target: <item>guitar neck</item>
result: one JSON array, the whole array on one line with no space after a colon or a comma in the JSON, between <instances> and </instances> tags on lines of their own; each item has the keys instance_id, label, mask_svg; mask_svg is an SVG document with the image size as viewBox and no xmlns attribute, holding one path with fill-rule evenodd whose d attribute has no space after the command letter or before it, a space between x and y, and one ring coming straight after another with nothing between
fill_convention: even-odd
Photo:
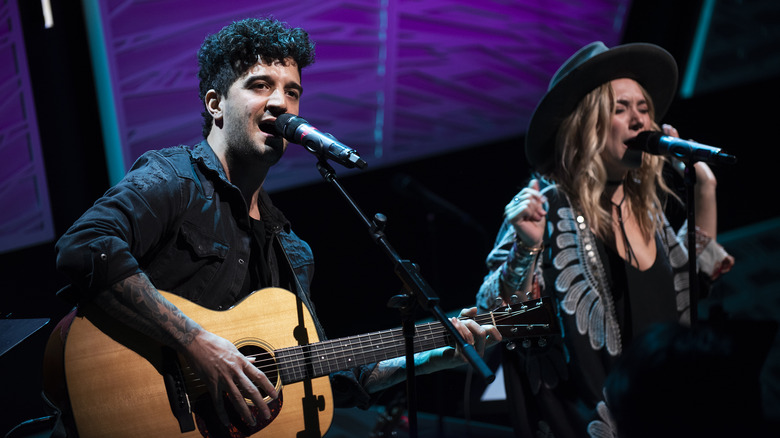
<instances>
[{"instance_id":1,"label":"guitar neck","mask_svg":"<svg viewBox=\"0 0 780 438\"><path fill-rule=\"evenodd\" d=\"M324 341L307 345L279 349L274 352L280 377L284 384L295 383L306 379L320 377L330 373L406 355L406 341L401 328ZM417 353L451 345L451 336L445 327L439 322L417 325L414 340L414 352ZM490 314L476 316L475 320L482 325L490 322Z\"/></svg>"}]
</instances>

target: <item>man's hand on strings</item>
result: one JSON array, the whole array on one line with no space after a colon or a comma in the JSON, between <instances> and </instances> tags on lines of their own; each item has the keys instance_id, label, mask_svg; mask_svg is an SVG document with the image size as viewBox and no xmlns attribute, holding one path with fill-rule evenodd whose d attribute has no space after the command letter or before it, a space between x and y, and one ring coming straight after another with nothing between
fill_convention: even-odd
<instances>
[{"instance_id":1,"label":"man's hand on strings","mask_svg":"<svg viewBox=\"0 0 780 438\"><path fill-rule=\"evenodd\" d=\"M186 355L189 364L198 372L212 397L218 416L223 424L229 424L228 416L223 401L223 395L227 396L236 411L247 425L254 426L255 420L245 399L251 400L260 409L260 413L265 419L269 419L271 415L270 409L264 400L261 390L275 400L278 396L277 391L264 373L257 368L252 359L246 357L229 341L205 330L201 330L188 348Z\"/></svg>"}]
</instances>

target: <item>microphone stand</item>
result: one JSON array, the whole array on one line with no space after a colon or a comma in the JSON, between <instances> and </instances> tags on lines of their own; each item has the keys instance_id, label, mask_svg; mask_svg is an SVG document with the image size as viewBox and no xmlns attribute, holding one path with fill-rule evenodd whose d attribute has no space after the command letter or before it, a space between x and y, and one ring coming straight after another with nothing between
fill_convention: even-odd
<instances>
[{"instance_id":1,"label":"microphone stand","mask_svg":"<svg viewBox=\"0 0 780 438\"><path fill-rule=\"evenodd\" d=\"M317 168L325 181L333 185L368 228L372 238L384 251L394 264L394 272L403 282L406 294L394 296L389 301L387 306L400 309L405 342L407 401L410 437L417 438L417 412L414 361L414 345L415 327L412 315L412 311L415 301L424 309L432 313L443 325L460 348L467 360L483 377L489 383L495 380L494 374L475 350L474 346L468 344L451 323L439 306L439 298L419 273L417 266L408 260L403 260L387 241L384 231L386 217L380 213L376 214L373 221L369 220L337 180L335 172L323 156L318 154Z\"/></svg>"},{"instance_id":2,"label":"microphone stand","mask_svg":"<svg viewBox=\"0 0 780 438\"><path fill-rule=\"evenodd\" d=\"M695 219L695 202L694 189L696 182L696 175L694 165L696 161L690 157L685 161L684 178L684 182L686 189L687 219L688 225L687 231L688 251L689 294L690 304L690 311L691 327L697 323L698 317L699 282L697 270L696 238L695 233L696 224Z\"/></svg>"}]
</instances>

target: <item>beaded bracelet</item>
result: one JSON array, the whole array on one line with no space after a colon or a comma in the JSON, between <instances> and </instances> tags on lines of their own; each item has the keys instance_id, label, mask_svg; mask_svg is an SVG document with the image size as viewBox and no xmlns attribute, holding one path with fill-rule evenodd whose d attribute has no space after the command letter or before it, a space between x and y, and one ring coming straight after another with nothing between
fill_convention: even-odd
<instances>
[{"instance_id":1,"label":"beaded bracelet","mask_svg":"<svg viewBox=\"0 0 780 438\"><path fill-rule=\"evenodd\" d=\"M534 255L542 251L543 247L543 244L541 244L537 247L530 247L526 245L521 240L515 239L513 249L518 255L526 252Z\"/></svg>"},{"instance_id":2,"label":"beaded bracelet","mask_svg":"<svg viewBox=\"0 0 780 438\"><path fill-rule=\"evenodd\" d=\"M502 268L501 277L505 284L512 290L516 291L520 290L528 272L531 267L536 256L543 248L543 246L535 247L528 247L521 242L515 240L512 249L509 253L505 262Z\"/></svg>"}]
</instances>

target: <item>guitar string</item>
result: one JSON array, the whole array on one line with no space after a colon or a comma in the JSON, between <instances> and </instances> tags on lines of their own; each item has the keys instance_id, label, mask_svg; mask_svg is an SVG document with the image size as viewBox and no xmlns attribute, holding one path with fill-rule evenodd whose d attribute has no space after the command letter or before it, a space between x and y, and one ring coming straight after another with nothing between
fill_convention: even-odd
<instances>
[{"instance_id":1,"label":"guitar string","mask_svg":"<svg viewBox=\"0 0 780 438\"><path fill-rule=\"evenodd\" d=\"M302 362L309 363L313 357L323 362L333 362L342 359L350 359L354 356L353 352L362 352L366 356L374 356L374 362L382 358L398 357L388 354L405 346L405 341L400 330L391 330L344 338L313 344L311 350L307 352L300 346L278 349L276 358L269 358L264 362L276 362L282 369L286 366L293 368ZM446 332L440 325L434 323L417 326L418 334L415 340L416 350L423 351L437 345L446 345L446 343L430 337ZM376 344L387 340L394 341L378 349ZM256 362L256 365L263 366L262 362Z\"/></svg>"},{"instance_id":2,"label":"guitar string","mask_svg":"<svg viewBox=\"0 0 780 438\"><path fill-rule=\"evenodd\" d=\"M365 355L372 355L376 357L387 358L387 352L397 351L401 347L405 347L405 341L400 330L396 329L391 331L377 332L368 336L361 336L351 337L320 343L321 347L317 349L317 355L321 360L326 358L330 361L353 357L354 352L365 352ZM440 325L436 323L430 323L416 327L418 332L415 341L415 346L418 351L423 351L432 346L448 344L441 341L439 336L447 331ZM303 360L307 360L305 352L299 352L288 355L281 354L283 358L292 358L287 363ZM376 348L377 334L381 342L383 337L396 341L381 348ZM370 351L366 351L365 345L375 348ZM281 349L281 353L287 353L289 349ZM297 347L292 347L293 351L301 349Z\"/></svg>"},{"instance_id":3,"label":"guitar string","mask_svg":"<svg viewBox=\"0 0 780 438\"><path fill-rule=\"evenodd\" d=\"M344 342L325 341L321 343L313 344L314 348L308 353L296 350L302 350L304 346L289 347L275 350L277 356L252 363L267 375L272 374L278 369L280 375L288 375L294 380L300 377L304 378L308 375L325 375L323 362L332 363L340 358L333 356L337 349L347 352L341 357L351 357L348 352L365 350L384 338L393 341L394 345L371 351L366 356L373 356L376 362L378 357L387 358L402 356L404 353L388 354L393 351L397 351L405 345L405 340L396 333L386 332L378 332L365 335L341 339ZM436 343L424 340L416 340L415 345L415 351L435 348ZM265 356L269 353L263 353L259 355L248 355L247 357ZM361 342L364 336L370 336L371 339ZM419 337L424 337L429 335L420 332ZM317 370L304 370L308 367L319 369ZM200 388L204 385L195 385L193 389ZM349 348L342 348L347 344ZM196 377L193 381L200 381ZM346 363L345 368L349 367Z\"/></svg>"},{"instance_id":4,"label":"guitar string","mask_svg":"<svg viewBox=\"0 0 780 438\"><path fill-rule=\"evenodd\" d=\"M364 361L365 364L402 356L405 351L405 340L400 329L393 329L332 340L328 340L308 345L287 347L275 350L275 355L252 363L266 375L273 374L278 370L279 378L286 372L294 378L302 377L301 381L311 374L322 376L327 375L323 362L330 364L344 359L351 360L355 356L354 352L362 352L363 356L373 355L374 361ZM418 333L415 337L415 352L425 351L449 344L443 340L448 340L450 336L445 327L435 322L416 326ZM528 312L528 308L515 312L492 312L497 324L520 314ZM492 323L491 313L479 315L473 318L459 316L460 320L473 319L480 324ZM187 365L189 381L194 384L193 389L201 389L206 387ZM376 347L378 337L381 343L385 337L393 342L384 347L367 352L367 348ZM304 368L313 369L318 362L320 373L302 372L295 371ZM246 355L253 358L270 355L270 351L259 354ZM532 328L536 324L518 324ZM389 353L401 350L400 354L389 355ZM343 369L352 366L345 363Z\"/></svg>"},{"instance_id":5,"label":"guitar string","mask_svg":"<svg viewBox=\"0 0 780 438\"><path fill-rule=\"evenodd\" d=\"M388 336L405 347L405 341L402 336L399 340L399 330L395 329L322 342L309 345L312 349L317 350L317 355L300 351L293 354L286 354L291 351L302 350L304 346L287 347L275 351L277 355L253 364L266 374L271 374L278 369L281 375L286 371L295 370L304 367L313 368L316 363L326 362L331 363L339 359L339 356L331 357L334 353L341 353L341 358L355 356L343 353L366 350L365 345L371 346L376 343L376 336ZM372 351L374 358L373 362L403 355L401 352L390 356L386 351L405 351L400 345L394 346L392 345L379 350ZM422 334L416 338L415 351L424 351L434 348L438 345L448 345L424 339L426 335ZM417 327L419 332L426 328L430 335L437 335L446 334L446 329L437 323L429 323ZM482 314L473 319L481 324L491 322L490 314ZM343 348L344 342L338 343L349 339L367 339L363 342L350 343L350 348ZM501 312L494 312L500 322L505 319L511 318L512 314ZM293 373L293 378L303 377L302 379L314 373L309 372ZM319 365L320 376L326 375L323 365ZM201 380L196 377L192 377L194 373L190 372L191 382L197 382ZM317 357L322 357L320 361L312 362ZM329 347L331 351L322 355ZM463 317L458 319L464 320L472 318ZM194 387L196 388L205 386L201 384ZM261 355L266 356L270 353L266 352ZM246 357L255 357L259 355L250 355ZM528 310L523 311L513 313L524 313ZM346 369L350 366L345 364ZM447 334L445 338L450 338ZM364 361L368 363L373 361Z\"/></svg>"},{"instance_id":6,"label":"guitar string","mask_svg":"<svg viewBox=\"0 0 780 438\"><path fill-rule=\"evenodd\" d=\"M370 348L374 346L376 339L362 336L345 338L339 340L327 341L316 344L316 352L302 352L300 347L289 347L285 349L277 350L277 358L271 358L266 361L279 363L280 368L284 368L283 365L288 365L294 368L302 362L312 366L310 362L314 358L318 358L320 363L330 363L347 360L354 357L354 352L364 352L366 343ZM441 341L449 339L449 335L444 327L436 323L432 323L417 327L420 334L415 341L416 351L424 351L449 344ZM366 357L373 354L375 361L403 355L404 340L399 331L376 332L396 339L396 344L391 344L387 347L363 353ZM491 322L492 319L488 313L487 317L480 315L473 319L481 324ZM350 343L346 341L366 339L365 342ZM499 319L511 318L511 314L503 317L499 313ZM298 351L291 355L285 355L289 350ZM324 367L320 365L321 375L328 374L323 371ZM388 355L385 351L398 352L393 355ZM348 367L348 363L343 364Z\"/></svg>"},{"instance_id":7,"label":"guitar string","mask_svg":"<svg viewBox=\"0 0 780 438\"><path fill-rule=\"evenodd\" d=\"M379 349L375 349L363 355L374 357L376 362L378 357L383 359L402 356L403 352L394 355L390 353L404 347L405 341L402 336L392 331L384 331L335 340L328 340L314 344L301 346L288 347L275 350L276 356L252 363L267 375L273 373L278 369L280 375L289 375L294 379L308 375L327 374L322 372L325 368L321 363L326 362L331 364L341 357L333 355L340 351L344 352L342 358L355 356L348 353L368 349L379 342L393 341L387 346ZM415 351L423 351L435 348L437 344L433 341L421 339L431 335L423 333L420 326L418 328L419 333L415 343ZM247 357L269 356L268 351L260 354L247 355ZM296 371L307 367L313 367L319 370L306 371ZM307 347L312 347L309 352L301 351ZM206 385L194 385L194 390ZM196 377L190 380L196 382L200 380ZM195 376L192 371L189 376ZM345 368L349 368L349 365L345 364ZM365 361L369 363L373 361Z\"/></svg>"}]
</instances>

